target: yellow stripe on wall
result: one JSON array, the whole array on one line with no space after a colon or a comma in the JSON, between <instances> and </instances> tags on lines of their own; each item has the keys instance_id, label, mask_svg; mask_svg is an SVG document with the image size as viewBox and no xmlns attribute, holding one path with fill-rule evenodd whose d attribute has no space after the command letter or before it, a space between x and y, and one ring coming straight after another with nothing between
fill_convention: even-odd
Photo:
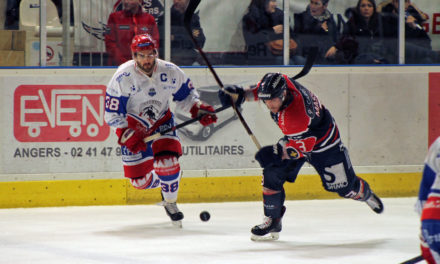
<instances>
[{"instance_id":1,"label":"yellow stripe on wall","mask_svg":"<svg viewBox=\"0 0 440 264\"><path fill-rule=\"evenodd\" d=\"M160 189L148 190L138 190L132 187L127 179L113 179L109 180L68 180L46 181L6 182L0 182L0 208L35 207L61 206L144 204L153 204L161 201ZM262 199L261 186L261 176L243 176L239 177L212 177L182 178L178 203L218 202L235 201L257 201ZM408 197L417 195L421 178L421 173L377 173L373 174L360 174L360 176L368 182L375 193L382 197ZM339 198L337 194L325 191L318 175L299 175L295 183L288 183L284 185L286 192L286 199L291 200L316 199L328 199Z\"/></svg>"},{"instance_id":2,"label":"yellow stripe on wall","mask_svg":"<svg viewBox=\"0 0 440 264\"><path fill-rule=\"evenodd\" d=\"M117 205L126 204L126 195L127 181L121 180L110 179L112 180L74 180L40 181L14 182L0 182L0 208L33 207L64 206L97 205Z\"/></svg>"}]
</instances>

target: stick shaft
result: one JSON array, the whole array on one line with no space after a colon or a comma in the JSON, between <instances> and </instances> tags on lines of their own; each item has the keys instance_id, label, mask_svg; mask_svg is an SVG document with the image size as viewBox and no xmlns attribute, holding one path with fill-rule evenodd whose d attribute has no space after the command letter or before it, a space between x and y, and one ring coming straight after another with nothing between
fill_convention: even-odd
<instances>
[{"instance_id":1,"label":"stick shaft","mask_svg":"<svg viewBox=\"0 0 440 264\"><path fill-rule=\"evenodd\" d=\"M185 28L190 36L196 48L199 52L216 81L220 88L223 89L224 86L222 82L215 71L206 55L201 48L192 33L191 24L191 20L195 11L201 0L190 0L186 11L184 17L184 24ZM256 138L239 110L236 106L234 101L231 97L231 104L237 116L245 129L247 133L255 144L258 149L262 148L260 144Z\"/></svg>"},{"instance_id":2,"label":"stick shaft","mask_svg":"<svg viewBox=\"0 0 440 264\"><path fill-rule=\"evenodd\" d=\"M198 116L198 117L188 120L177 125L160 132L156 133L145 138L144 137L144 142L146 143L155 139L159 138L160 136L165 134L176 130L186 126L200 120L203 116L203 115ZM215 113L221 112L222 111L230 107L231 106L223 106L215 110Z\"/></svg>"},{"instance_id":3,"label":"stick shaft","mask_svg":"<svg viewBox=\"0 0 440 264\"><path fill-rule=\"evenodd\" d=\"M414 264L419 262L423 260L424 259L422 255L420 255L418 256L403 262L400 264Z\"/></svg>"}]
</instances>

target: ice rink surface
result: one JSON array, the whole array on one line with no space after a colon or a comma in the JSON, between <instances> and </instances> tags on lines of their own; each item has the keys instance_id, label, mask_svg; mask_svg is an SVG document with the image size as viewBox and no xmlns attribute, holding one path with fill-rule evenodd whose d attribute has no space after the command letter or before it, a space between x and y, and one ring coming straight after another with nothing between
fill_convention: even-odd
<instances>
[{"instance_id":1,"label":"ice rink surface","mask_svg":"<svg viewBox=\"0 0 440 264\"><path fill-rule=\"evenodd\" d=\"M257 263L334 264L355 264L399 263L420 254L418 237L419 219L413 208L416 198L384 198L385 212L378 216L364 203L346 199L298 201L286 201L287 210L283 220L283 228L278 241L262 242L254 242L250 240L250 230L252 226L262 223L263 211L261 202L206 203L201 204L178 204L185 216L182 229L173 227L162 206L154 205L70 207L33 208L25 209L0 209L0 263L16 264L23 263L161 263L185 264L202 263L253 264ZM199 218L199 213L204 210L210 211L211 219L207 222L202 222Z\"/></svg>"}]
</instances>

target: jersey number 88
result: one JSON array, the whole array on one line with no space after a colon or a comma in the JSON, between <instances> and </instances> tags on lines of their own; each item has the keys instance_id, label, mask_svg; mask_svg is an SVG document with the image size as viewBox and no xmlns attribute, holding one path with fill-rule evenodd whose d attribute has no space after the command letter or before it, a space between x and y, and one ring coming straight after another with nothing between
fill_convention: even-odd
<instances>
[{"instance_id":1,"label":"jersey number 88","mask_svg":"<svg viewBox=\"0 0 440 264\"><path fill-rule=\"evenodd\" d=\"M106 100L105 107L107 110L116 111L119 109L119 100L117 98L109 97L111 96L106 96Z\"/></svg>"}]
</instances>

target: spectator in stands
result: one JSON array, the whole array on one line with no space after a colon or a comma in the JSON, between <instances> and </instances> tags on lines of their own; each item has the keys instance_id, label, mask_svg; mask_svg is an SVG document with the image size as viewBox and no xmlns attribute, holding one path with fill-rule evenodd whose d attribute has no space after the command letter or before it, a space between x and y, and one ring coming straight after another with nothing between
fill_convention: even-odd
<instances>
[{"instance_id":1,"label":"spectator in stands","mask_svg":"<svg viewBox=\"0 0 440 264\"><path fill-rule=\"evenodd\" d=\"M416 63L426 63L428 64L436 62L436 54L432 51L431 40L423 26L425 22L429 17L429 16L416 7L410 0L405 0L405 63L415 64ZM381 12L388 15L394 16L396 20L398 19L399 9L399 0L393 0L387 4L384 4Z\"/></svg>"},{"instance_id":2,"label":"spectator in stands","mask_svg":"<svg viewBox=\"0 0 440 264\"><path fill-rule=\"evenodd\" d=\"M123 6L123 10L115 12L110 14L107 25L108 31L105 35L105 44L109 59L108 64L109 65L117 66L127 61L132 59L132 56L130 48L131 41L135 35L148 33L152 36L157 45L159 45L159 34L156 22L153 16L147 13L143 12L141 5L143 0L122 0Z\"/></svg>"},{"instance_id":3,"label":"spectator in stands","mask_svg":"<svg viewBox=\"0 0 440 264\"><path fill-rule=\"evenodd\" d=\"M423 25L429 19L429 15L420 10L415 4L410 1L412 0L405 0L405 11L408 12L407 21L407 23L412 23L411 27L416 27L416 24ZM398 14L399 2L399 0L388 0L381 2L378 6L378 12L393 13ZM412 15L412 18L408 17Z\"/></svg>"},{"instance_id":4,"label":"spectator in stands","mask_svg":"<svg viewBox=\"0 0 440 264\"><path fill-rule=\"evenodd\" d=\"M183 24L184 16L189 0L173 0L173 4L171 8L171 61L178 65L191 65L198 64L197 60L199 55L191 38L188 34ZM192 36L194 37L198 44L201 48L203 47L206 39L200 24L200 19L198 13L195 13L192 18L191 23Z\"/></svg>"},{"instance_id":5,"label":"spectator in stands","mask_svg":"<svg viewBox=\"0 0 440 264\"><path fill-rule=\"evenodd\" d=\"M243 33L246 45L248 64L271 65L279 65L283 64L283 20L284 15L282 11L277 8L277 4L275 0L252 0L245 15L242 20L243 24ZM296 42L293 38L293 33L291 30L290 34L291 38L289 42L290 52L291 57L290 64L303 64L305 59L295 56L294 56L297 46Z\"/></svg>"},{"instance_id":6,"label":"spectator in stands","mask_svg":"<svg viewBox=\"0 0 440 264\"><path fill-rule=\"evenodd\" d=\"M63 16L62 11L63 7L62 4L63 0L52 0L52 1L55 5L57 7L57 11L60 19L61 25L63 22ZM73 26L74 24L74 11L73 0L70 0L70 25Z\"/></svg>"},{"instance_id":7,"label":"spectator in stands","mask_svg":"<svg viewBox=\"0 0 440 264\"><path fill-rule=\"evenodd\" d=\"M19 8L20 0L7 0L6 7L6 18L5 20L4 29L9 30L18 30L19 28Z\"/></svg>"},{"instance_id":8,"label":"spectator in stands","mask_svg":"<svg viewBox=\"0 0 440 264\"><path fill-rule=\"evenodd\" d=\"M356 54L352 54L354 57L354 64L372 64L397 63L397 39L396 35L397 21L391 17L387 16L383 16L377 12L376 2L373 0L359 0L356 7L351 14L351 16L344 28L343 36L336 46L339 51L344 51L342 40L350 39L354 41L359 45L356 51Z\"/></svg>"},{"instance_id":9,"label":"spectator in stands","mask_svg":"<svg viewBox=\"0 0 440 264\"><path fill-rule=\"evenodd\" d=\"M329 64L334 63L334 57L337 50L335 46L339 36L335 21L331 12L327 9L329 0L310 0L310 3L304 12L294 15L294 33L298 43L299 49L298 54L304 57L307 56L311 47L315 46L319 48L319 52L316 61L317 64Z\"/></svg>"},{"instance_id":10,"label":"spectator in stands","mask_svg":"<svg viewBox=\"0 0 440 264\"><path fill-rule=\"evenodd\" d=\"M164 1L162 0L143 0L142 5L143 11L153 16L155 19L159 32L159 36L164 36L164 7L161 1ZM117 0L113 7L113 11L111 12L115 12L123 10L123 7L122 0ZM159 51L159 57L163 58L164 54L164 50L163 45L164 41L161 41L158 49Z\"/></svg>"}]
</instances>

